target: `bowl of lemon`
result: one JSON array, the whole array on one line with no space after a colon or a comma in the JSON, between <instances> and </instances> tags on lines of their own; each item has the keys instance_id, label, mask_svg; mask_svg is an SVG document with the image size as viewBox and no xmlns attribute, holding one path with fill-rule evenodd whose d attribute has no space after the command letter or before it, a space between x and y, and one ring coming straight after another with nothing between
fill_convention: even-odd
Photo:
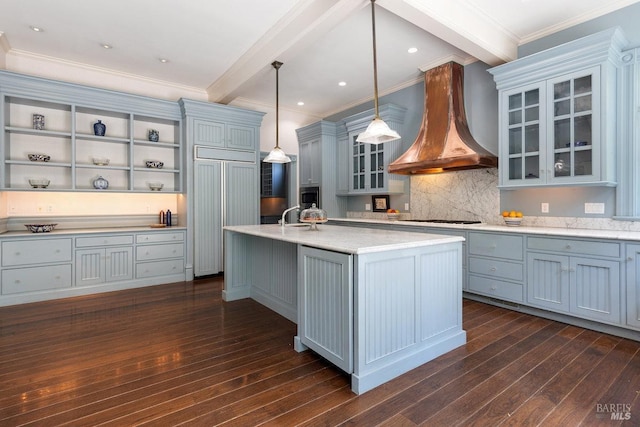
<instances>
[{"instance_id":1,"label":"bowl of lemon","mask_svg":"<svg viewBox=\"0 0 640 427\"><path fill-rule=\"evenodd\" d=\"M520 226L523 219L523 215L522 212L518 211L510 210L512 211L506 211L502 212L502 216L507 226Z\"/></svg>"}]
</instances>

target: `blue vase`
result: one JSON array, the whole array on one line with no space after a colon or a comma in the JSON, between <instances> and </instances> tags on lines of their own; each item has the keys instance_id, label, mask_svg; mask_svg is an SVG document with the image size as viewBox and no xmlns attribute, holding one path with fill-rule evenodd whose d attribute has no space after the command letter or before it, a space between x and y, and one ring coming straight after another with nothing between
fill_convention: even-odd
<instances>
[{"instance_id":1,"label":"blue vase","mask_svg":"<svg viewBox=\"0 0 640 427\"><path fill-rule=\"evenodd\" d=\"M94 130L94 134L97 136L104 136L106 131L106 125L101 122L101 120L98 120L96 124L95 122L93 126Z\"/></svg>"},{"instance_id":2,"label":"blue vase","mask_svg":"<svg viewBox=\"0 0 640 427\"><path fill-rule=\"evenodd\" d=\"M93 184L94 188L100 190L104 190L108 189L109 185L109 183L106 179L101 176L98 176L93 182Z\"/></svg>"}]
</instances>

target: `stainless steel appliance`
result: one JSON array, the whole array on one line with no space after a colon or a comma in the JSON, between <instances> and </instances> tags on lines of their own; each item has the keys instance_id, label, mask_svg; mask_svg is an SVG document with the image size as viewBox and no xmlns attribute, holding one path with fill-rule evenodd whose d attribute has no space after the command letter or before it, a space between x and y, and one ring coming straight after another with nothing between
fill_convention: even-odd
<instances>
[{"instance_id":1,"label":"stainless steel appliance","mask_svg":"<svg viewBox=\"0 0 640 427\"><path fill-rule=\"evenodd\" d=\"M300 198L299 202L301 209L306 209L311 208L312 204L315 203L317 207L320 207L320 187L301 187L300 190Z\"/></svg>"}]
</instances>

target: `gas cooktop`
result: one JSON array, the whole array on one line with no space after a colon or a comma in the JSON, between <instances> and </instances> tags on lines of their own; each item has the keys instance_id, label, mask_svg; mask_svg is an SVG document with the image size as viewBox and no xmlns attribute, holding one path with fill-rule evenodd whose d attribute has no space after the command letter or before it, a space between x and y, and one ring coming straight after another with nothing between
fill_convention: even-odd
<instances>
[{"instance_id":1,"label":"gas cooktop","mask_svg":"<svg viewBox=\"0 0 640 427\"><path fill-rule=\"evenodd\" d=\"M469 220L456 220L436 219L412 219L408 220L403 221L422 222L434 223L449 224L477 224L481 223L481 221Z\"/></svg>"}]
</instances>

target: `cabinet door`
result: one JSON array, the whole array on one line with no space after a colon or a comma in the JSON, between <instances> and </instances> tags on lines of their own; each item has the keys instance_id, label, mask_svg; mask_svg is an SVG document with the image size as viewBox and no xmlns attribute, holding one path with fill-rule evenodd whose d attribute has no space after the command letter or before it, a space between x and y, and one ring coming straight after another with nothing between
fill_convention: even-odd
<instances>
[{"instance_id":1,"label":"cabinet door","mask_svg":"<svg viewBox=\"0 0 640 427\"><path fill-rule=\"evenodd\" d=\"M627 260L626 268L627 312L627 317L626 321L627 325L638 328L640 328L640 245L636 244L628 244L626 252Z\"/></svg>"},{"instance_id":2,"label":"cabinet door","mask_svg":"<svg viewBox=\"0 0 640 427\"><path fill-rule=\"evenodd\" d=\"M224 189L224 225L250 225L259 223L259 173L257 164L236 162L228 162L225 164Z\"/></svg>"},{"instance_id":3,"label":"cabinet door","mask_svg":"<svg viewBox=\"0 0 640 427\"><path fill-rule=\"evenodd\" d=\"M133 279L133 254L132 247L114 247L114 248L105 248L105 256L106 260L105 267L105 277L107 282L112 282Z\"/></svg>"},{"instance_id":4,"label":"cabinet door","mask_svg":"<svg viewBox=\"0 0 640 427\"><path fill-rule=\"evenodd\" d=\"M524 185L539 184L545 180L545 126L544 83L538 83L504 92L501 96L502 145L500 148L502 160L501 175L502 184L513 185Z\"/></svg>"},{"instance_id":5,"label":"cabinet door","mask_svg":"<svg viewBox=\"0 0 640 427\"><path fill-rule=\"evenodd\" d=\"M76 286L79 287L104 283L106 279L105 272L105 250L102 248L94 248L92 249L76 250L75 256L76 276Z\"/></svg>"},{"instance_id":6,"label":"cabinet door","mask_svg":"<svg viewBox=\"0 0 640 427\"><path fill-rule=\"evenodd\" d=\"M194 167L194 273L196 277L218 273L223 270L222 255L222 228L223 224L222 211L222 162L210 161L196 161Z\"/></svg>"},{"instance_id":7,"label":"cabinet door","mask_svg":"<svg viewBox=\"0 0 640 427\"><path fill-rule=\"evenodd\" d=\"M340 368L349 373L353 371L352 349L353 345L353 309L352 256L347 254L339 253L300 246L299 251L298 281L299 285L298 306L298 335L301 342Z\"/></svg>"},{"instance_id":8,"label":"cabinet door","mask_svg":"<svg viewBox=\"0 0 640 427\"><path fill-rule=\"evenodd\" d=\"M547 88L550 109L549 114L548 145L550 162L548 166L551 170L548 179L550 183L565 182L595 181L599 180L599 159L597 150L599 129L599 67L559 77L548 81Z\"/></svg>"},{"instance_id":9,"label":"cabinet door","mask_svg":"<svg viewBox=\"0 0 640 427\"><path fill-rule=\"evenodd\" d=\"M565 312L569 312L569 257L565 256L539 253L529 253L527 261L528 276L527 285L527 301L532 305L557 311Z\"/></svg>"},{"instance_id":10,"label":"cabinet door","mask_svg":"<svg viewBox=\"0 0 640 427\"><path fill-rule=\"evenodd\" d=\"M316 139L299 144L300 164L300 186L319 186L320 184L321 163L320 140Z\"/></svg>"},{"instance_id":11,"label":"cabinet door","mask_svg":"<svg viewBox=\"0 0 640 427\"><path fill-rule=\"evenodd\" d=\"M203 145L217 147L224 147L225 131L225 125L221 123L204 120L194 119L193 124L193 137L194 145Z\"/></svg>"},{"instance_id":12,"label":"cabinet door","mask_svg":"<svg viewBox=\"0 0 640 427\"><path fill-rule=\"evenodd\" d=\"M620 323L620 263L616 261L571 257L570 262L570 311L582 317L616 323Z\"/></svg>"},{"instance_id":13,"label":"cabinet door","mask_svg":"<svg viewBox=\"0 0 640 427\"><path fill-rule=\"evenodd\" d=\"M233 124L228 124L227 126L226 145L228 148L241 150L256 151L258 147L255 128L251 126L245 126Z\"/></svg>"}]
</instances>

